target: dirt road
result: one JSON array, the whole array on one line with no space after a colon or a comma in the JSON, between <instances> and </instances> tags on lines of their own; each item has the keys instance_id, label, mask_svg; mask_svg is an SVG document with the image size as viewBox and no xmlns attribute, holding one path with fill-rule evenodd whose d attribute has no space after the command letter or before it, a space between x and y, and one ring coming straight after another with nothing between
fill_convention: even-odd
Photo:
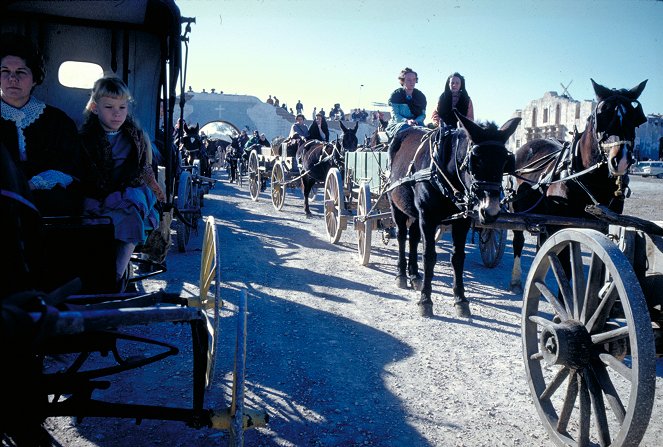
<instances>
[{"instance_id":1,"label":"dirt road","mask_svg":"<svg viewBox=\"0 0 663 447\"><path fill-rule=\"evenodd\" d=\"M531 401L523 364L520 331L521 296L508 292L511 246L497 269L484 268L475 245L469 244L466 265L466 287L474 315L470 321L456 318L450 296L450 268L447 236L438 246L438 266L433 284L435 318L423 319L415 312L417 294L396 288L394 280L396 244L384 245L374 240L370 266L362 267L356 261L356 236L350 227L337 246L326 241L320 198L311 205L316 217L305 219L299 191L288 191L284 211L275 212L265 192L257 203L251 201L246 190L223 181L206 197L204 213L215 215L219 230L224 309L215 387L208 395L209 407L220 408L227 404L235 326L235 305L242 289L249 295L249 342L247 388L247 406L265 408L272 417L269 427L245 433L247 446L552 446ZM65 446L194 446L227 445L227 434L206 429L193 430L177 422L144 421L139 427L131 421L86 419L76 426L70 418L54 418L48 422L55 437ZM136 373L125 375L105 396L179 406L189 397L189 336L185 328L168 326L141 329L181 344L184 354ZM194 238L187 253L170 252L168 262L169 271L144 285L149 291L158 288L195 294L200 256L200 238ZM663 437L663 365L659 362L656 406L643 445L654 447ZM637 182L632 203L637 210L652 214L647 218L663 220L660 205L643 205L646 188L657 189L662 181ZM534 251L530 239L522 268L528 269Z\"/></svg>"}]
</instances>

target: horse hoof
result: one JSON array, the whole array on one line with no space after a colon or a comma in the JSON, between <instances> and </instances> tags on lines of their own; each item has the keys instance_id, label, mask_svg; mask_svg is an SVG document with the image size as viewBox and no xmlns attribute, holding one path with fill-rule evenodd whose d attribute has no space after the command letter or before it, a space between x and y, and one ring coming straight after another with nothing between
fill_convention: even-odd
<instances>
[{"instance_id":1,"label":"horse hoof","mask_svg":"<svg viewBox=\"0 0 663 447\"><path fill-rule=\"evenodd\" d=\"M401 275L400 275L396 277L396 286L402 289L408 289L409 287L409 283L406 277Z\"/></svg>"},{"instance_id":2,"label":"horse hoof","mask_svg":"<svg viewBox=\"0 0 663 447\"><path fill-rule=\"evenodd\" d=\"M454 303L454 306L456 311L456 315L461 318L469 318L472 316L470 308L469 303L467 300L465 300Z\"/></svg>"},{"instance_id":3,"label":"horse hoof","mask_svg":"<svg viewBox=\"0 0 663 447\"><path fill-rule=\"evenodd\" d=\"M511 283L510 285L510 289L512 293L519 295L522 295L523 291L522 285L519 283Z\"/></svg>"},{"instance_id":4,"label":"horse hoof","mask_svg":"<svg viewBox=\"0 0 663 447\"><path fill-rule=\"evenodd\" d=\"M423 287L423 281L421 276L417 274L418 275L413 275L409 277L410 285L411 288L417 291L421 291Z\"/></svg>"},{"instance_id":5,"label":"horse hoof","mask_svg":"<svg viewBox=\"0 0 663 447\"><path fill-rule=\"evenodd\" d=\"M421 302L417 303L419 314L422 317L429 318L433 317L433 303L431 302Z\"/></svg>"}]
</instances>

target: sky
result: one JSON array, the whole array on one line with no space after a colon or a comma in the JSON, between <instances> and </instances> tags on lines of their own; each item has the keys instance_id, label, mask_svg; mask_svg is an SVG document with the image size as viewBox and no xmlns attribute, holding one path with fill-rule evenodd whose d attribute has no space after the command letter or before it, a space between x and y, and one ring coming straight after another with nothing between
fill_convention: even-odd
<instances>
[{"instance_id":1,"label":"sky","mask_svg":"<svg viewBox=\"0 0 663 447\"><path fill-rule=\"evenodd\" d=\"M562 83L572 98L579 100L594 99L590 78L609 88L632 88L648 78L647 86L639 99L646 114L663 114L663 1L649 0L440 0L436 1L350 0L175 0L183 16L197 18L190 35L186 85L197 91L216 89L225 93L253 95L264 101L270 94L293 108L299 99L309 120L313 107L327 111L338 102L347 114L354 108L389 110L383 105L398 85L398 73L408 66L418 73L419 82L416 87L425 94L428 104L426 112L430 118L449 73L458 72L465 77L467 90L474 104L475 120L494 121L500 126L517 111L551 90L563 94Z\"/></svg>"}]
</instances>

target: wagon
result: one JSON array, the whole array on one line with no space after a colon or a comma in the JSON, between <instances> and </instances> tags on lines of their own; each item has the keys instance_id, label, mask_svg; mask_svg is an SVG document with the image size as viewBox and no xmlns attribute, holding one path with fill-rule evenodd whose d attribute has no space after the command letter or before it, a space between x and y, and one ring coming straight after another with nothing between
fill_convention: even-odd
<instances>
[{"instance_id":1,"label":"wagon","mask_svg":"<svg viewBox=\"0 0 663 447\"><path fill-rule=\"evenodd\" d=\"M71 253L73 247L66 244L60 251L80 267L94 267L86 282L90 289L81 294L81 278L57 284L55 289L25 292L24 298L41 304L25 309L42 337L34 341L35 357L42 361L52 355L73 358L65 369L53 374L38 372L39 382L33 385L38 399L32 412L37 419L56 416L133 418L137 421L148 419L181 421L194 428L211 427L230 430L239 446L245 428L266 423L266 414L244 412L243 392L246 345L246 316L245 295L239 300L237 317L238 335L231 406L227 409L205 409L205 395L212 382L217 351L221 283L216 226L213 218L206 218L200 267L199 295L191 299L165 292L143 293L136 292L108 293L100 278L115 274L114 250L107 256L88 256L82 252ZM188 34L195 19L182 17L174 0L143 0L129 3L115 0L94 2L94 8L86 1L10 1L0 5L0 32L21 32L39 44L47 63L48 78L34 91L37 97L61 109L79 123L92 83L105 72L113 72L127 84L136 99L135 115L161 155L163 164L160 179L166 191L167 201L162 222L169 223L173 207L190 212L190 201L200 196L194 192L192 175L178 164L173 141L173 122L178 81L184 89L181 43L188 44ZM142 367L182 353L171 343L130 333L126 328L138 325L154 325L171 322L185 323L190 327L193 361L191 370L192 406L183 408L104 401L95 397L96 391L112 386L122 372ZM90 224L64 223L75 240L92 228L95 236L93 245L101 245L96 237L115 239L111 223ZM86 368L91 353L112 354L106 366ZM76 62L69 78L63 77L70 62ZM152 230L170 234L170 227ZM88 79L82 74L90 68L92 73ZM26 392L26 401L34 395ZM15 411L6 404L6 411ZM6 302L3 297L3 316Z\"/></svg>"},{"instance_id":2,"label":"wagon","mask_svg":"<svg viewBox=\"0 0 663 447\"><path fill-rule=\"evenodd\" d=\"M523 296L522 323L523 354L532 398L545 427L553 441L559 445L587 445L591 442L615 446L638 445L648 426L654 400L656 373L656 358L663 355L663 296L661 292L663 273L663 228L660 224L628 216L617 215L601 207L590 206L587 210L599 217L603 229L591 228L581 221L551 235L536 254L528 275ZM571 265L568 272L559 261L563 252L570 252Z\"/></svg>"},{"instance_id":3,"label":"wagon","mask_svg":"<svg viewBox=\"0 0 663 447\"><path fill-rule=\"evenodd\" d=\"M296 149L286 147L286 143L282 143L269 147L260 147L259 150L253 149L249 155L247 167L249 191L252 199L257 202L261 190L265 189L267 180L269 180L271 189L270 193L273 206L277 210L281 210L285 202L286 188L297 188L300 173L296 158Z\"/></svg>"}]
</instances>

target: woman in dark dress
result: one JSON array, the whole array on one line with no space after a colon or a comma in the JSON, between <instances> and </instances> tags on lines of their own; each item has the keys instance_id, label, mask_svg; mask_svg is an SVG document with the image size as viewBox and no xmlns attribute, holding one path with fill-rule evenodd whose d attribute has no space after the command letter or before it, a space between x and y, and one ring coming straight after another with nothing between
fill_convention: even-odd
<instances>
[{"instance_id":1,"label":"woman in dark dress","mask_svg":"<svg viewBox=\"0 0 663 447\"><path fill-rule=\"evenodd\" d=\"M37 207L42 215L77 215L81 213L82 197L79 190L80 158L79 140L75 123L61 110L46 104L32 95L34 88L44 80L45 73L42 59L33 44L24 36L13 34L2 34L0 38L0 106L1 110L0 129L0 144L4 145L12 159L28 181Z\"/></svg>"},{"instance_id":2,"label":"woman in dark dress","mask_svg":"<svg viewBox=\"0 0 663 447\"><path fill-rule=\"evenodd\" d=\"M436 126L445 125L453 127L457 127L458 121L453 112L454 108L474 122L473 103L467 92L465 85L465 79L458 72L454 72L448 77L445 85L445 89L439 99L437 107L432 116L432 120Z\"/></svg>"},{"instance_id":3,"label":"woman in dark dress","mask_svg":"<svg viewBox=\"0 0 663 447\"><path fill-rule=\"evenodd\" d=\"M328 125L323 114L319 111L316 115L316 119L309 128L308 133L308 140L317 140L327 142L329 142L329 132Z\"/></svg>"}]
</instances>

